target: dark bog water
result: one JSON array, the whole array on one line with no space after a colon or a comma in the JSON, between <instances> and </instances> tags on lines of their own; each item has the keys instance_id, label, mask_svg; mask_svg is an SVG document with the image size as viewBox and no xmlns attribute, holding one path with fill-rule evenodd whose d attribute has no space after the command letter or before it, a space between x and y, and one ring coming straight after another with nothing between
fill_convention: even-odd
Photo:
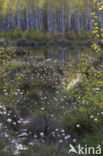
<instances>
[{"instance_id":1,"label":"dark bog water","mask_svg":"<svg viewBox=\"0 0 103 156\"><path fill-rule=\"evenodd\" d=\"M36 57L37 57L41 59L50 59L55 60L55 59L59 61L61 63L69 63L70 65L73 64L77 64L79 63L81 54L85 53L89 53L92 58L93 53L92 50L92 49L85 46L78 46L70 47L72 46L68 47L55 47L51 46L53 47L39 47L33 48L31 47L27 49L28 48L23 48L23 49L28 51L28 54L27 52L24 58L24 55L22 58L23 60L26 59L26 61L31 61L28 59L32 59ZM29 51L30 51L32 52L29 53Z\"/></svg>"},{"instance_id":2,"label":"dark bog water","mask_svg":"<svg viewBox=\"0 0 103 156\"><path fill-rule=\"evenodd\" d=\"M78 64L80 59L80 55L83 53L90 53L91 56L92 54L92 50L90 48L86 47L81 47L77 46L79 47L50 47L46 48L44 47L36 48L32 49L32 55L35 56L40 56L44 58L45 59L56 59L62 63L66 62L71 64L73 63Z\"/></svg>"}]
</instances>

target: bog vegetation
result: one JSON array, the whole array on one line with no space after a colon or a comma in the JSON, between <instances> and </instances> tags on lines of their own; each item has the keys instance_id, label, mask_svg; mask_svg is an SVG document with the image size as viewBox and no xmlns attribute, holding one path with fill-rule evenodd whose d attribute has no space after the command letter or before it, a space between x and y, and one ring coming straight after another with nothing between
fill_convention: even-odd
<instances>
[{"instance_id":1,"label":"bog vegetation","mask_svg":"<svg viewBox=\"0 0 103 156\"><path fill-rule=\"evenodd\" d=\"M29 58L28 62L19 60L15 51L12 52L11 49L5 47L1 49L0 54L0 141L0 155L7 156L17 155L28 156L64 156L68 155L69 143L76 147L78 144L96 147L101 147L103 150L103 66L102 62L103 58L102 50L103 36L103 30L101 26L101 17L103 13L103 3L95 3L98 1L76 1L76 4L72 1L68 3L68 1L36 1L34 4L34 1L11 1L5 1L1 0L1 6L4 8L1 11L1 17L4 23L1 23L1 29L6 22L4 29L11 33L9 29L17 27L26 30L35 29L35 33L39 30L41 25L44 33L45 29L44 25L48 23L47 33L58 32L59 29L63 36L67 30L70 30L72 23L75 31L86 30L93 30L93 34L94 38L92 48L94 54L92 58L87 53L81 55L80 63L75 67L74 65L70 66L67 64L61 64L56 60L37 58ZM31 33L32 32L23 32L20 30L20 35ZM69 19L73 22L69 23L69 29L67 29ZM57 19L63 22L61 25L57 20ZM88 13L92 20L88 19ZM102 43L98 45L98 39ZM81 9L83 5L85 9ZM71 152L69 156L73 156ZM69 16L66 12L69 11ZM88 11L84 12L86 8ZM74 7L75 4L78 7ZM77 25L73 24L77 22Z\"/></svg>"}]
</instances>

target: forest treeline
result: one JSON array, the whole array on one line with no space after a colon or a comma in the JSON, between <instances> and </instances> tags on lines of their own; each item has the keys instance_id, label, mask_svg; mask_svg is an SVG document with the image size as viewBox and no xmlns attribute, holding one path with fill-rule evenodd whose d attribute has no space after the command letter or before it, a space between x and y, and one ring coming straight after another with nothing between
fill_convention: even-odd
<instances>
[{"instance_id":1,"label":"forest treeline","mask_svg":"<svg viewBox=\"0 0 103 156\"><path fill-rule=\"evenodd\" d=\"M27 30L27 31L31 30L47 32L52 33L60 32L65 36L66 31L67 33L71 31L72 30L76 32L80 32L81 30L86 31L92 31L93 27L92 18L92 13L97 7L97 2L99 2L99 0L0 0L0 30L10 31L13 30L18 27L22 30ZM103 27L103 15L101 14L99 15L100 19L100 26Z\"/></svg>"}]
</instances>

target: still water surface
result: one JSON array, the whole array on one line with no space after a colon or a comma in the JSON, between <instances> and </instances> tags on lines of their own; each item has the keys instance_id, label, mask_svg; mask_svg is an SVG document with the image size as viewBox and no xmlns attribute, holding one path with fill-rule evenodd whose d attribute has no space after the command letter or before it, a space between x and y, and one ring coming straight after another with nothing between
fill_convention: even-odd
<instances>
[{"instance_id":1,"label":"still water surface","mask_svg":"<svg viewBox=\"0 0 103 156\"><path fill-rule=\"evenodd\" d=\"M53 47L34 47L36 48L31 47L27 48L26 47L24 48L23 46L23 49L27 51L25 55L22 55L18 56L22 61L26 61L27 62L32 60L33 62L33 59L37 57L38 58L45 60L48 59L52 60L56 60L63 64L66 63L70 65L75 64L75 65L79 63L80 61L81 54L83 54L84 52L84 54L88 53L92 59L93 53L92 49L85 46L77 46L71 47L73 46L67 47L55 47L51 46Z\"/></svg>"}]
</instances>

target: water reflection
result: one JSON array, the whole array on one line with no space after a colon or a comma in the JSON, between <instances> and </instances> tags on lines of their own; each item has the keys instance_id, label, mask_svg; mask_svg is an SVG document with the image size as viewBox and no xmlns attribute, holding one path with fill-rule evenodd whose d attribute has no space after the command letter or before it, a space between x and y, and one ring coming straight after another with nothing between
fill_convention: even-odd
<instances>
[{"instance_id":1,"label":"water reflection","mask_svg":"<svg viewBox=\"0 0 103 156\"><path fill-rule=\"evenodd\" d=\"M49 47L47 48L43 47L39 47L41 48L36 48L32 49L32 53L31 55L35 57L36 56L41 57L45 59L55 59L59 61L61 63L66 63L64 62L71 64L78 64L80 60L80 55L83 53L88 53L86 52L90 53L90 55L92 54L92 50L90 48L86 47Z\"/></svg>"}]
</instances>

